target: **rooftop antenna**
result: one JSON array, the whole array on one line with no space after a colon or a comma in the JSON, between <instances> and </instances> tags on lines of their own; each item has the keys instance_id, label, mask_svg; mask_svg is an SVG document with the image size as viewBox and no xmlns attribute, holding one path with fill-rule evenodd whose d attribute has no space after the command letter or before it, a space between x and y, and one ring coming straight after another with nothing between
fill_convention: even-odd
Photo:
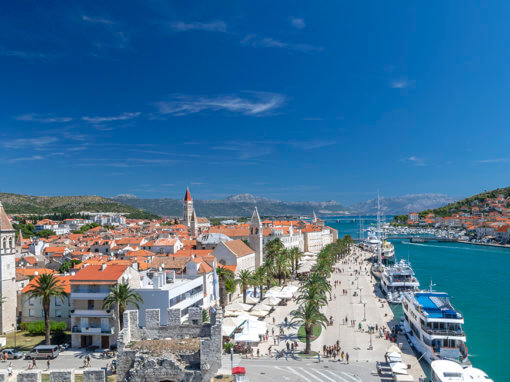
<instances>
[{"instance_id":1,"label":"rooftop antenna","mask_svg":"<svg viewBox=\"0 0 510 382\"><path fill-rule=\"evenodd\" d=\"M431 278L429 289L430 292L433 292L433 287L437 285L435 283L434 285Z\"/></svg>"}]
</instances>

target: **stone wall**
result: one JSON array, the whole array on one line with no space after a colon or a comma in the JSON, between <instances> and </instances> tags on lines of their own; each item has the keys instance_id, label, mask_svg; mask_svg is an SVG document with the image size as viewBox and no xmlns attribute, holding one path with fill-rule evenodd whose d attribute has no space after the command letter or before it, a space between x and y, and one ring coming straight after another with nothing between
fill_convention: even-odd
<instances>
[{"instance_id":1,"label":"stone wall","mask_svg":"<svg viewBox=\"0 0 510 382\"><path fill-rule=\"evenodd\" d=\"M208 381L214 376L221 366L221 331L222 315L221 311L211 314L211 323L202 323L202 308L189 308L189 324L181 324L180 309L168 309L168 321L166 326L160 326L160 311L156 309L146 309L146 324L144 328L139 328L138 311L133 310L124 312L124 329L119 333L117 364L117 381L138 381L157 382L171 380L193 382ZM175 354L153 355L130 349L131 343L143 340L168 339L183 339L185 338L200 338L200 350L195 354L181 355Z\"/></svg>"},{"instance_id":2,"label":"stone wall","mask_svg":"<svg viewBox=\"0 0 510 382\"><path fill-rule=\"evenodd\" d=\"M75 373L73 369L68 370L51 370L49 373L49 382L75 382ZM106 374L104 369L85 369L83 372L83 382L106 382ZM23 370L18 373L17 378L17 382L41 382L41 370ZM6 372L2 371L0 374L0 382L9 380Z\"/></svg>"}]
</instances>

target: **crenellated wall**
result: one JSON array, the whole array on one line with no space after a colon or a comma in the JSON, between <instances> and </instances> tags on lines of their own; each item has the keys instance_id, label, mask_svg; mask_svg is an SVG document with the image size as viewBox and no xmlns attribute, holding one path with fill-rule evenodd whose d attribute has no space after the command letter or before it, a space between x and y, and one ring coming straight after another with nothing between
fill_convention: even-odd
<instances>
[{"instance_id":1,"label":"crenellated wall","mask_svg":"<svg viewBox=\"0 0 510 382\"><path fill-rule=\"evenodd\" d=\"M139 328L138 311L132 310L124 312L124 327L120 333L118 341L117 376L117 381L137 381L158 382L166 380L174 380L194 382L203 381L209 381L216 373L221 366L221 329L222 315L221 311L211 314L211 323L202 323L202 308L189 308L189 324L181 324L180 309L167 309L167 325L160 326L160 309L146 309L146 327ZM184 339L187 338L200 338L200 349L198 353L180 354L167 354L163 356L156 356L131 349L133 343L144 340L171 339Z\"/></svg>"}]
</instances>

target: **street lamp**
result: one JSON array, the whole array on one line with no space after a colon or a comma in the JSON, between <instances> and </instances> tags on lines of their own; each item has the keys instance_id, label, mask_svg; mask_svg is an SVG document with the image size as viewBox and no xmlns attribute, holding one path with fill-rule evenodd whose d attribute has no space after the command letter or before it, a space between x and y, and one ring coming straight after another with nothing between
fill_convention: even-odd
<instances>
[{"instance_id":1,"label":"street lamp","mask_svg":"<svg viewBox=\"0 0 510 382\"><path fill-rule=\"evenodd\" d=\"M368 350L373 350L372 341L372 330L373 329L369 328L370 342L370 346L369 344Z\"/></svg>"},{"instance_id":2,"label":"street lamp","mask_svg":"<svg viewBox=\"0 0 510 382\"><path fill-rule=\"evenodd\" d=\"M366 321L366 302L363 302L364 310L364 316L363 321Z\"/></svg>"},{"instance_id":3,"label":"street lamp","mask_svg":"<svg viewBox=\"0 0 510 382\"><path fill-rule=\"evenodd\" d=\"M14 349L16 349L16 324L14 323L13 322L12 326L14 330Z\"/></svg>"},{"instance_id":4,"label":"street lamp","mask_svg":"<svg viewBox=\"0 0 510 382\"><path fill-rule=\"evenodd\" d=\"M358 289L360 290L360 294L359 292L360 298L360 305L362 302L361 296L362 294L362 288Z\"/></svg>"}]
</instances>

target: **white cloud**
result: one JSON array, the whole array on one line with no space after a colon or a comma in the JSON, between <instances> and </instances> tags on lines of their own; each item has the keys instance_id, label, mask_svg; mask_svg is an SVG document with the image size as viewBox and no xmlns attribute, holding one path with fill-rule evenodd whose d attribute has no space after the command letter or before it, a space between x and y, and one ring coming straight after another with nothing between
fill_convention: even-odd
<instances>
[{"instance_id":1,"label":"white cloud","mask_svg":"<svg viewBox=\"0 0 510 382\"><path fill-rule=\"evenodd\" d=\"M224 21L220 20L215 20L210 22L187 22L179 21L173 22L169 24L171 29L178 32L181 32L193 30L197 30L217 32L227 32L227 25Z\"/></svg>"},{"instance_id":2,"label":"white cloud","mask_svg":"<svg viewBox=\"0 0 510 382\"><path fill-rule=\"evenodd\" d=\"M308 53L319 52L323 51L325 47L316 46L308 44L298 43L291 43L282 41L269 37L260 37L255 34L248 34L241 40L241 44L256 47L277 48L296 51Z\"/></svg>"},{"instance_id":3,"label":"white cloud","mask_svg":"<svg viewBox=\"0 0 510 382\"><path fill-rule=\"evenodd\" d=\"M283 105L285 98L282 94L254 92L251 97L235 95L231 96L213 96L215 97L203 96L174 95L170 101L162 101L155 104L158 108L161 114L170 114L178 116L182 116L209 110L214 111L226 110L230 112L248 115L262 115Z\"/></svg>"},{"instance_id":4,"label":"white cloud","mask_svg":"<svg viewBox=\"0 0 510 382\"><path fill-rule=\"evenodd\" d=\"M98 17L92 17L85 15L83 15L81 20L91 23L99 24L110 25L114 24L114 22L112 20L104 18Z\"/></svg>"},{"instance_id":5,"label":"white cloud","mask_svg":"<svg viewBox=\"0 0 510 382\"><path fill-rule=\"evenodd\" d=\"M142 113L138 112L127 112L120 115L114 116L98 117L94 117L86 116L82 117L82 120L95 124L103 123L108 122L123 121L133 119L137 117Z\"/></svg>"},{"instance_id":6,"label":"white cloud","mask_svg":"<svg viewBox=\"0 0 510 382\"><path fill-rule=\"evenodd\" d=\"M305 22L303 18L291 17L289 19L292 26L298 29L302 29L306 27L306 26Z\"/></svg>"},{"instance_id":7,"label":"white cloud","mask_svg":"<svg viewBox=\"0 0 510 382\"><path fill-rule=\"evenodd\" d=\"M40 147L49 145L56 142L57 138L50 136L41 136L43 137L29 138L21 138L0 142L3 147L11 149L15 149L27 147Z\"/></svg>"},{"instance_id":8,"label":"white cloud","mask_svg":"<svg viewBox=\"0 0 510 382\"><path fill-rule=\"evenodd\" d=\"M390 85L392 87L390 88L401 89L406 89L406 88L414 86L414 81L410 81L407 79L396 79L398 80L393 80Z\"/></svg>"},{"instance_id":9,"label":"white cloud","mask_svg":"<svg viewBox=\"0 0 510 382\"><path fill-rule=\"evenodd\" d=\"M35 114L25 114L23 115L17 116L16 119L22 121L36 122L45 123L64 123L72 121L72 117L62 117L46 116L42 116Z\"/></svg>"},{"instance_id":10,"label":"white cloud","mask_svg":"<svg viewBox=\"0 0 510 382\"><path fill-rule=\"evenodd\" d=\"M27 157L13 158L8 160L9 163L15 163L27 161L32 161L43 160L44 158L44 157L37 155L29 157Z\"/></svg>"},{"instance_id":11,"label":"white cloud","mask_svg":"<svg viewBox=\"0 0 510 382\"><path fill-rule=\"evenodd\" d=\"M28 59L36 58L47 59L53 59L57 57L57 55L48 53L44 53L31 51L11 50L0 47L0 56L10 57L14 57Z\"/></svg>"},{"instance_id":12,"label":"white cloud","mask_svg":"<svg viewBox=\"0 0 510 382\"><path fill-rule=\"evenodd\" d=\"M425 162L423 158L421 158L414 156L410 156L407 160L413 163L417 166L425 166Z\"/></svg>"},{"instance_id":13,"label":"white cloud","mask_svg":"<svg viewBox=\"0 0 510 382\"><path fill-rule=\"evenodd\" d=\"M488 159L480 160L477 162L482 163L503 163L510 162L510 158L498 158L494 159Z\"/></svg>"}]
</instances>

